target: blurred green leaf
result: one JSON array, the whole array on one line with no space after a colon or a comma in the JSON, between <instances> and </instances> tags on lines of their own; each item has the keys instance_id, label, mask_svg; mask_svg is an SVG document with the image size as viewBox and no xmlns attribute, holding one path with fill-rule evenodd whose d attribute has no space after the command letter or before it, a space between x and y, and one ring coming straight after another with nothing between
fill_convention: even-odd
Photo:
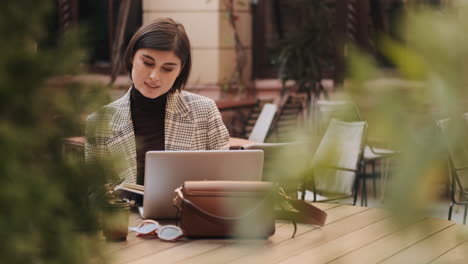
<instances>
[{"instance_id":1,"label":"blurred green leaf","mask_svg":"<svg viewBox=\"0 0 468 264\"><path fill-rule=\"evenodd\" d=\"M64 151L63 138L73 135L84 135L84 115L93 111L108 100L107 90L102 87L84 86L67 81L66 77L80 72L81 68L80 64L86 57L86 51L80 47L79 40L84 38L76 28L60 36L56 44L49 46L41 44L52 38L47 27L47 20L53 12L57 2L51 0L45 1L18 0L16 1L1 1L0 6L0 34L5 37L5 41L0 42L0 144L2 148L0 155L0 173L2 180L0 187L0 206L4 212L0 220L0 235L5 242L0 249L0 263L88 263L92 260L102 263L107 262L100 251L98 234L99 208L103 201L103 186L108 179L104 165L85 166L83 154Z\"/></svg>"},{"instance_id":2,"label":"blurred green leaf","mask_svg":"<svg viewBox=\"0 0 468 264\"><path fill-rule=\"evenodd\" d=\"M353 49L349 58L349 71L350 81L345 89L357 103L369 125L370 136L381 139L400 151L400 155L393 160L394 166L386 196L386 205L394 209L402 222L408 223L426 213L426 211L440 195L440 185L447 183L446 160L447 154L446 145L436 126L436 121L448 117L455 118L460 122L464 122L461 117L464 112L468 111L466 104L467 97L466 78L468 55L468 38L465 33L468 29L468 10L465 6L447 7L436 9L417 5L416 8L409 9L401 21L401 36L397 39L386 36L381 37L377 48L396 66L390 75L387 70L379 68L369 57ZM466 128L459 126L458 131L454 131L453 137L459 139L459 144L466 140L454 135L467 134Z\"/></svg>"}]
</instances>

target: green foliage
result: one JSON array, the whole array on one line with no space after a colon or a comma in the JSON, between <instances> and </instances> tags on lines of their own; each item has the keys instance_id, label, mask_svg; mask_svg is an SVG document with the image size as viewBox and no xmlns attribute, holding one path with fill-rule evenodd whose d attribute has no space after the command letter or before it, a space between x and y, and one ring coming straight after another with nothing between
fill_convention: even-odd
<instances>
[{"instance_id":1,"label":"green foliage","mask_svg":"<svg viewBox=\"0 0 468 264\"><path fill-rule=\"evenodd\" d=\"M436 125L436 121L448 117L462 123L461 114L467 111L466 102L467 97L468 47L468 38L465 33L468 29L468 9L463 4L455 8L433 9L419 6L415 9L409 9L403 25L401 42L384 36L380 43L381 50L397 67L399 79L391 78L381 71L371 59L356 51L352 52L349 65L351 80L348 90L363 110L371 132L371 136L385 140L401 151L395 163L396 167L387 193L388 205L396 210L401 220L408 221L421 215L437 196L441 182L445 182L446 150L445 138L441 136ZM452 139L459 143L466 142L466 130L462 131L453 131ZM459 129L465 127L460 124Z\"/></svg>"},{"instance_id":2,"label":"green foliage","mask_svg":"<svg viewBox=\"0 0 468 264\"><path fill-rule=\"evenodd\" d=\"M102 87L82 87L76 84L68 85L56 76L78 72L80 63L85 57L86 52L78 47L78 36L76 31L71 31L60 39L55 48L43 48L39 44L49 37L45 20L57 3L53 1L15 0L17 1L1 1L0 6L0 35L4 36L0 44L0 144L2 148L0 155L0 206L3 215L0 219L0 235L3 241L0 251L0 263L87 263L92 261L105 262L99 251L97 231L99 204L102 200L102 187L106 180L99 164L95 168L85 167L83 156L64 152L62 138L83 133L82 115L89 112L108 97L102 94Z\"/></svg>"},{"instance_id":3,"label":"green foliage","mask_svg":"<svg viewBox=\"0 0 468 264\"><path fill-rule=\"evenodd\" d=\"M274 64L279 65L279 76L282 81L295 80L300 92L306 92L309 94L318 94L323 91L318 83L322 78L324 70L331 65L331 60L334 49L334 42L331 17L330 10L325 1L295 0L288 3L297 9L303 19L295 32L290 32L284 39L280 40L278 44L273 50Z\"/></svg>"}]
</instances>

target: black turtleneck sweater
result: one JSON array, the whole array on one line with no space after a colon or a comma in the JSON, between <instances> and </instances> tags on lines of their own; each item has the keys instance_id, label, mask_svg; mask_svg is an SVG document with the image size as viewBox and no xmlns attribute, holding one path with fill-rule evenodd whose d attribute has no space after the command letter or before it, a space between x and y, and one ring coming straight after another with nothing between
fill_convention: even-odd
<instances>
[{"instance_id":1,"label":"black turtleneck sweater","mask_svg":"<svg viewBox=\"0 0 468 264\"><path fill-rule=\"evenodd\" d=\"M167 93L155 99L151 99L144 96L136 89L132 87L130 99L131 101L131 114L135 136L137 159L137 184L144 184L145 155L147 151L154 150L165 150L165 137L164 132L165 116L165 112Z\"/></svg>"}]
</instances>

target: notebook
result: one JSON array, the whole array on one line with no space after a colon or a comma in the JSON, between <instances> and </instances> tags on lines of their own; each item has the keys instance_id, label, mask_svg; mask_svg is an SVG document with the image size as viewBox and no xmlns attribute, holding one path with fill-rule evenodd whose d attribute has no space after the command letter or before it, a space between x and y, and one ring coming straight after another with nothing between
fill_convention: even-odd
<instances>
[{"instance_id":1,"label":"notebook","mask_svg":"<svg viewBox=\"0 0 468 264\"><path fill-rule=\"evenodd\" d=\"M182 185L186 181L212 180L249 181L260 181L262 177L263 161L263 150L206 150L204 151L150 151L146 153L145 166L145 181L143 203L143 208L140 208L140 214L143 218L158 219L172 219L176 218L177 210L173 207L172 203L174 196L174 190Z\"/></svg>"}]
</instances>

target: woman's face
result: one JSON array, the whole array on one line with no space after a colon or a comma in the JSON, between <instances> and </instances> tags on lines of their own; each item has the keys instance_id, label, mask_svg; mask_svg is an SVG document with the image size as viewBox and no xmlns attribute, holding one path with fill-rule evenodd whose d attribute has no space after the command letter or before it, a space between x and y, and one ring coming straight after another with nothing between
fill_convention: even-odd
<instances>
[{"instance_id":1,"label":"woman's face","mask_svg":"<svg viewBox=\"0 0 468 264\"><path fill-rule=\"evenodd\" d=\"M153 99L158 97L168 92L172 87L181 70L181 61L179 57L177 57L173 51L164 51L146 48L142 48L137 50L133 58L132 69L131 75L135 88L146 97Z\"/></svg>"}]
</instances>

